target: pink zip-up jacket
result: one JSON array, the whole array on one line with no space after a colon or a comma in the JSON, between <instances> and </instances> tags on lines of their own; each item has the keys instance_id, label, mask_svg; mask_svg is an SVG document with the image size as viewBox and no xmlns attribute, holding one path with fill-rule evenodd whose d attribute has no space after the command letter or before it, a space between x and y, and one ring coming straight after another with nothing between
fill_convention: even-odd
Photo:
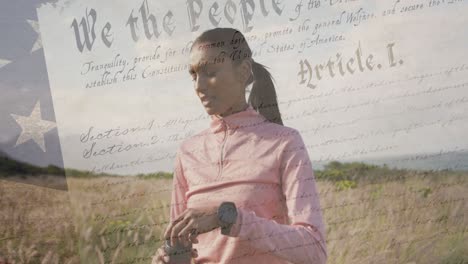
<instances>
[{"instance_id":1,"label":"pink zip-up jacket","mask_svg":"<svg viewBox=\"0 0 468 264\"><path fill-rule=\"evenodd\" d=\"M249 104L248 109L221 118L212 114L209 128L183 141L179 147L176 155L170 216L172 222L187 208L193 208L218 205L225 200L235 202L238 212L238 217L228 235L222 235L220 228L198 235L199 243L193 245L199 251L195 263L240 263L271 264L297 263L320 264L327 262L327 250L325 240L325 231L316 183L310 159L302 138L296 129L269 122Z\"/></svg>"}]
</instances>

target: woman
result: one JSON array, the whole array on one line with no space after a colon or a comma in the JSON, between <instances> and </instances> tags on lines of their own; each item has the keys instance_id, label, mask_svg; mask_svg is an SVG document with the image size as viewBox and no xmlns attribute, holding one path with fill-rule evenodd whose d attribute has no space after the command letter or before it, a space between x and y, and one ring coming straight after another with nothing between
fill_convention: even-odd
<instances>
[{"instance_id":1,"label":"woman","mask_svg":"<svg viewBox=\"0 0 468 264\"><path fill-rule=\"evenodd\" d=\"M209 128L186 140L180 145L176 157L170 213L171 222L163 235L174 245L179 242L187 246L194 242L192 255L197 263L325 263L327 258L325 232L317 189L311 163L301 136L296 129L283 126L277 102L275 88L270 74L263 66L252 59L252 53L243 35L239 31L229 28L215 28L202 33L192 44L190 56L190 73L193 79L195 90L211 120ZM168 256L161 246L153 259L153 263L167 263ZM247 104L245 98L246 88L253 83Z\"/></svg>"}]
</instances>

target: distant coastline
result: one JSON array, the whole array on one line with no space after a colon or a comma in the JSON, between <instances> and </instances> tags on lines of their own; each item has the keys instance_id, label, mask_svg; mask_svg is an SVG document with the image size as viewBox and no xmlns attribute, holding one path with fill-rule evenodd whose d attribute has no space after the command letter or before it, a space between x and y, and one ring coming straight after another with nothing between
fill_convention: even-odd
<instances>
[{"instance_id":1,"label":"distant coastline","mask_svg":"<svg viewBox=\"0 0 468 264\"><path fill-rule=\"evenodd\" d=\"M418 155L411 155L391 156L379 158L361 159L340 160L340 162L361 162L374 165L383 166L385 163L389 168L402 169L425 170L431 170L436 171L443 170L464 171L468 171L468 151L459 151L461 152L441 153L440 152L434 153L426 153ZM321 162L312 160L313 168L319 170L323 170L324 166L329 162Z\"/></svg>"}]
</instances>

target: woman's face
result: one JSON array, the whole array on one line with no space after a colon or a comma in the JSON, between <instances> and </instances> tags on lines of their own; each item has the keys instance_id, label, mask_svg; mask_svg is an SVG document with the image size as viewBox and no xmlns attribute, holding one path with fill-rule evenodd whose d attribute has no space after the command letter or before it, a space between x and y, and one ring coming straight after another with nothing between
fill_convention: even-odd
<instances>
[{"instance_id":1,"label":"woman's face","mask_svg":"<svg viewBox=\"0 0 468 264\"><path fill-rule=\"evenodd\" d=\"M201 48L205 43L199 43L193 47L190 56L190 67L189 72L194 83L194 87L197 95L200 99L206 111L210 115L215 115L226 116L234 112L245 108L246 104L245 95L245 89L246 85L245 72L246 71L244 63L239 66L234 66L230 58L226 56L221 48Z\"/></svg>"}]
</instances>

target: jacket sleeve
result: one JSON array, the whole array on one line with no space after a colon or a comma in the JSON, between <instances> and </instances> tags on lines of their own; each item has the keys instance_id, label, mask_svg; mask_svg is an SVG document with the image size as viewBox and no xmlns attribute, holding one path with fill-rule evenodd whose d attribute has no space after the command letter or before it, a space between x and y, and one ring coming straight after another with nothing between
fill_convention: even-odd
<instances>
[{"instance_id":1,"label":"jacket sleeve","mask_svg":"<svg viewBox=\"0 0 468 264\"><path fill-rule=\"evenodd\" d=\"M171 200L170 211L170 221L173 222L180 214L186 210L187 206L186 193L188 190L188 185L183 173L183 169L180 158L180 149L176 154L173 177L172 188Z\"/></svg>"},{"instance_id":2,"label":"jacket sleeve","mask_svg":"<svg viewBox=\"0 0 468 264\"><path fill-rule=\"evenodd\" d=\"M236 222L227 236L238 237L242 239L253 240L251 244L259 254L273 254L292 263L315 263L319 264L326 263L327 257L327 251L325 239L325 230L314 174L308 153L301 136L297 130L293 130L289 135L285 136L279 159L282 188L288 211L289 225L281 224L273 220L256 216L255 212L240 208Z\"/></svg>"}]
</instances>

